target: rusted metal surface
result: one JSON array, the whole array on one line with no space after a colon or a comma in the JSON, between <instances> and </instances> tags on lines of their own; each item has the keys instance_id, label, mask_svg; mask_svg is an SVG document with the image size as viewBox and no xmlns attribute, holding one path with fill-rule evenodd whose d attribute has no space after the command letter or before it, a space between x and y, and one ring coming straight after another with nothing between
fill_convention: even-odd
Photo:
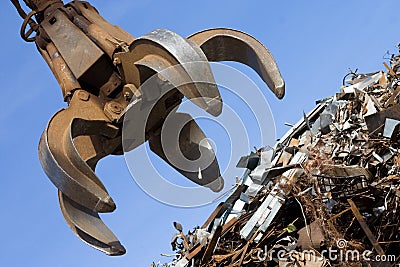
<instances>
[{"instance_id":1,"label":"rusted metal surface","mask_svg":"<svg viewBox=\"0 0 400 267\"><path fill-rule=\"evenodd\" d=\"M221 191L224 184L214 152L204 133L190 115L176 112L184 96L214 116L218 116L222 111L222 100L208 61L236 60L253 68L267 84L279 99L284 96L284 83L277 66L269 51L253 37L239 31L228 29L213 29L204 31L185 38L173 32L161 29L155 30L137 39L122 29L108 23L89 2L75 1L65 4L59 0L23 0L32 11L27 15L17 0L11 0L22 19L21 36L25 41L34 42L58 81L68 107L57 112L51 119L43 133L39 146L39 158L45 173L59 190L59 201L64 218L74 233L86 243L109 255L123 255L125 250L116 237L101 220L98 213L111 212L117 207L95 172L97 161L110 154L119 155L123 153L122 126L132 126L132 134L136 138L127 145L129 151L149 140L151 150L187 178L214 191ZM166 146L161 141L160 130L168 116L181 123L182 131L175 133L179 141ZM217 218L221 219L225 212L232 209L233 203L247 187L243 187L231 202L219 208L206 224ZM175 155L179 153L192 160L201 154L201 160L178 167L170 161ZM216 245L219 234L223 235L227 230L227 226L219 227L215 225L219 232L214 239ZM211 256L214 245L207 248L207 261ZM135 114L134 119L124 120L129 112ZM198 178L198 168L202 168L203 179ZM155 82L156 86L146 88L145 84ZM191 249L193 255L199 251ZM230 222L237 222L235 217ZM189 245L186 240L187 251Z\"/></svg>"},{"instance_id":2,"label":"rusted metal surface","mask_svg":"<svg viewBox=\"0 0 400 267\"><path fill-rule=\"evenodd\" d=\"M62 1L60 0L23 0L27 6L37 12L43 11L48 7L57 3L62 3Z\"/></svg>"},{"instance_id":3,"label":"rusted metal surface","mask_svg":"<svg viewBox=\"0 0 400 267\"><path fill-rule=\"evenodd\" d=\"M130 46L135 39L133 36L118 26L112 25L103 18L94 7L90 5L90 3L83 1L74 1L69 4L74 7L88 20L93 24L96 25L112 36L117 40L119 40L118 46L123 47L121 46L127 45L125 46Z\"/></svg>"},{"instance_id":4,"label":"rusted metal surface","mask_svg":"<svg viewBox=\"0 0 400 267\"><path fill-rule=\"evenodd\" d=\"M371 231L366 222L364 218L361 214L353 200L349 199L347 200L353 213L361 227L365 233L371 243L378 254L382 256L383 255L385 255L385 253L381 246L379 244L377 240Z\"/></svg>"},{"instance_id":5,"label":"rusted metal surface","mask_svg":"<svg viewBox=\"0 0 400 267\"><path fill-rule=\"evenodd\" d=\"M70 21L65 13L57 9L50 17L41 23L41 25L56 46L60 54L65 60L67 64L73 73L78 79L104 55L104 52L96 45L81 31Z\"/></svg>"},{"instance_id":6,"label":"rusted metal surface","mask_svg":"<svg viewBox=\"0 0 400 267\"><path fill-rule=\"evenodd\" d=\"M222 233L222 227L220 224L216 229L211 239L208 243L204 253L202 257L200 262L203 263L207 263L211 257L214 251L218 241Z\"/></svg>"},{"instance_id":7,"label":"rusted metal surface","mask_svg":"<svg viewBox=\"0 0 400 267\"><path fill-rule=\"evenodd\" d=\"M93 171L83 160L79 152L73 142L73 138L82 135L95 135L104 136L110 138L115 138L118 133L118 128L109 123L109 119L105 115L98 99L84 90L77 90L74 94L68 108L60 111L51 119L42 136L39 146L39 157L46 173L54 184L65 194L71 199L92 210L102 212L109 212L115 210L115 205L102 184Z\"/></svg>"},{"instance_id":8,"label":"rusted metal surface","mask_svg":"<svg viewBox=\"0 0 400 267\"><path fill-rule=\"evenodd\" d=\"M236 30L220 28L221 29L209 29L191 35L188 39L199 45L206 55L209 61L233 61L240 62L254 69L269 87L274 94L279 98L283 98L285 91L285 85L277 65L270 51L261 43L253 37L245 33Z\"/></svg>"},{"instance_id":9,"label":"rusted metal surface","mask_svg":"<svg viewBox=\"0 0 400 267\"><path fill-rule=\"evenodd\" d=\"M74 201L71 200L60 191L59 192L59 200L61 209L64 217L69 226L74 233L86 243L91 246L102 251L108 255L115 256L125 254L126 251L117 238L107 226L103 222L99 217L98 213L81 206Z\"/></svg>"},{"instance_id":10,"label":"rusted metal surface","mask_svg":"<svg viewBox=\"0 0 400 267\"><path fill-rule=\"evenodd\" d=\"M366 117L365 120L367 126L372 136L378 136L381 134L383 134L385 122L386 118L390 118L398 120L400 119L400 104L396 104L380 112L372 114Z\"/></svg>"},{"instance_id":11,"label":"rusted metal surface","mask_svg":"<svg viewBox=\"0 0 400 267\"><path fill-rule=\"evenodd\" d=\"M62 90L62 95L63 93L64 98L71 96L73 91L77 89L81 88L81 86L63 58L60 54L57 49L53 43L47 43L45 50L39 48L42 55L45 59L54 74Z\"/></svg>"}]
</instances>

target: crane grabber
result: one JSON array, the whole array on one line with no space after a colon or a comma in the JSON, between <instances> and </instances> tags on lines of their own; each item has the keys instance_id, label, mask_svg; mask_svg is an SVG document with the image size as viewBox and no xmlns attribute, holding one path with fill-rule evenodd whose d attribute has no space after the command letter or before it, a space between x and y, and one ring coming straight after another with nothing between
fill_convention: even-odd
<instances>
[{"instance_id":1,"label":"crane grabber","mask_svg":"<svg viewBox=\"0 0 400 267\"><path fill-rule=\"evenodd\" d=\"M148 141L152 151L165 160L180 173L195 183L217 192L222 190L224 183L215 154L204 133L190 115L176 111L184 97L214 116L218 116L222 111L222 100L209 65L209 61L238 61L253 68L278 98L284 97L284 82L275 61L267 48L251 36L233 29L211 29L196 33L186 38L168 30L158 29L137 38L122 29L107 22L89 2L75 1L65 4L60 0L23 0L30 12L26 13L18 0L10 0L23 20L20 33L23 40L34 43L60 85L63 97L68 107L59 111L51 118L42 135L39 145L39 159L46 174L58 189L58 196L63 216L74 233L89 245L109 255L123 255L126 251L117 238L99 217L99 213L112 212L117 206L94 171L98 161L108 155L120 155ZM160 131L167 116L171 116L177 120L187 122L180 133L176 146L186 158L201 158L193 162L197 166L181 166L170 161L174 156L164 149ZM122 126L128 122L133 128L132 138L122 139ZM129 111L134 113L127 122L124 118Z\"/></svg>"}]
</instances>

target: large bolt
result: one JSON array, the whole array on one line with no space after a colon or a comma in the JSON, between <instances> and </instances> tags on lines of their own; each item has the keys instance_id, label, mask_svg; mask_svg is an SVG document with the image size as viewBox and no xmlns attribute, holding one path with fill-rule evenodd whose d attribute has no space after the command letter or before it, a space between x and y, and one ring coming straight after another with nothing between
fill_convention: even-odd
<instances>
[{"instance_id":1,"label":"large bolt","mask_svg":"<svg viewBox=\"0 0 400 267\"><path fill-rule=\"evenodd\" d=\"M122 107L119 103L115 102L110 104L110 109L113 113L120 114L122 111Z\"/></svg>"},{"instance_id":2,"label":"large bolt","mask_svg":"<svg viewBox=\"0 0 400 267\"><path fill-rule=\"evenodd\" d=\"M80 100L84 101L88 101L90 97L90 94L88 92L84 91L80 90L82 91L78 91L78 96Z\"/></svg>"},{"instance_id":3,"label":"large bolt","mask_svg":"<svg viewBox=\"0 0 400 267\"><path fill-rule=\"evenodd\" d=\"M116 57L115 59L114 57L113 64L116 66L122 64L121 60L119 59L121 58Z\"/></svg>"},{"instance_id":4,"label":"large bolt","mask_svg":"<svg viewBox=\"0 0 400 267\"><path fill-rule=\"evenodd\" d=\"M120 115L123 111L123 106L119 103L115 101L111 101L107 103L106 103L104 107L104 112L108 118L112 120L112 121L116 121L119 119Z\"/></svg>"}]
</instances>

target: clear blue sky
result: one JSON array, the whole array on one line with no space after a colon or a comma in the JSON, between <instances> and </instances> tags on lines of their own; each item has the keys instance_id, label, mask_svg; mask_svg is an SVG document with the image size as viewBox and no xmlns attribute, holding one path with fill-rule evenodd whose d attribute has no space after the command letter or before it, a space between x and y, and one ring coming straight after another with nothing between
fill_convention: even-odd
<instances>
[{"instance_id":1,"label":"clear blue sky","mask_svg":"<svg viewBox=\"0 0 400 267\"><path fill-rule=\"evenodd\" d=\"M0 25L2 25L0 75L2 86L0 91L1 107L0 117L1 177L0 197L2 208L0 225L2 239L1 244L0 266L108 266L148 266L154 260L162 259L158 254L170 252L169 242L174 231L171 222L175 220L181 222L186 230L204 221L214 205L196 209L183 209L170 207L157 202L141 191L131 178L123 157L108 157L100 162L97 172L117 204L117 211L102 217L129 251L124 257L110 258L82 243L69 229L63 219L58 205L56 189L47 178L41 168L37 154L37 146L41 134L52 114L64 106L58 85L33 45L25 43L19 38L20 19L10 3L4 0L0 4ZM285 100L276 100L270 92L265 89L277 126L277 136L282 135L287 129L283 122L296 122L302 115L302 111L308 111L314 106L315 100L332 95L337 91L348 68L359 68L359 72L371 72L382 68L382 58L386 51L397 52L397 44L400 40L400 19L398 15L398 1L285 1L163 1L97 0L91 2L107 20L122 27L137 37L157 28L165 28L186 36L203 29L214 27L226 27L239 29L256 37L271 50L286 82L287 90ZM260 87L266 88L249 68L240 68L252 77Z\"/></svg>"}]
</instances>

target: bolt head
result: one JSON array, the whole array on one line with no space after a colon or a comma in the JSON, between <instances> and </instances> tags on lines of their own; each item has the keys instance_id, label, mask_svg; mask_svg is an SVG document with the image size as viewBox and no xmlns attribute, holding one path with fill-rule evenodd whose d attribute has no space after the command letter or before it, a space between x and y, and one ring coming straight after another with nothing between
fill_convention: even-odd
<instances>
[{"instance_id":1,"label":"bolt head","mask_svg":"<svg viewBox=\"0 0 400 267\"><path fill-rule=\"evenodd\" d=\"M122 109L119 105L115 104L112 104L111 107L111 111L117 114L120 114L122 110Z\"/></svg>"},{"instance_id":2,"label":"bolt head","mask_svg":"<svg viewBox=\"0 0 400 267\"><path fill-rule=\"evenodd\" d=\"M114 57L113 63L115 66L121 64L121 62L120 58L116 57L115 59Z\"/></svg>"},{"instance_id":3,"label":"bolt head","mask_svg":"<svg viewBox=\"0 0 400 267\"><path fill-rule=\"evenodd\" d=\"M111 112L115 114L121 114L121 113L123 110L123 108L121 104L117 102L113 101L110 102L106 104L106 109L107 109Z\"/></svg>"},{"instance_id":4,"label":"bolt head","mask_svg":"<svg viewBox=\"0 0 400 267\"><path fill-rule=\"evenodd\" d=\"M78 94L79 99L83 101L88 101L90 97L90 94L88 92L84 91L79 91Z\"/></svg>"}]
</instances>

